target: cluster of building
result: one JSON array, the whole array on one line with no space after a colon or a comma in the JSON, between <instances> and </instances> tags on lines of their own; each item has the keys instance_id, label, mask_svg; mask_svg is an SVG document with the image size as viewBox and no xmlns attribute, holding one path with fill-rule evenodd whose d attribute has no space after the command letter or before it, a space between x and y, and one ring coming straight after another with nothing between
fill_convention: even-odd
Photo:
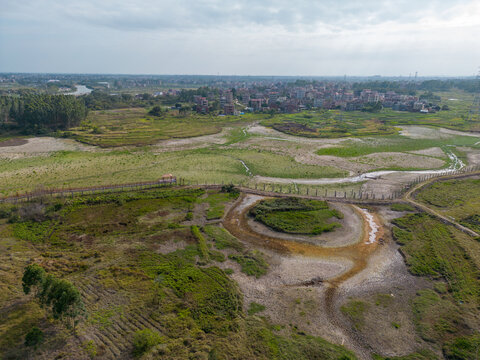
<instances>
[{"instance_id":1,"label":"cluster of building","mask_svg":"<svg viewBox=\"0 0 480 360\"><path fill-rule=\"evenodd\" d=\"M219 110L226 115L238 115L238 110L256 112L267 112L271 111L289 113L293 113L313 108L324 109L339 109L345 111L363 110L368 106L384 107L399 111L424 112L436 112L436 107L432 106L427 100L422 100L416 96L399 94L394 91L388 91L384 93L369 89L353 90L348 84L328 82L321 84L310 84L303 86L293 86L287 83L282 83L267 87L263 85L257 86L240 87L231 89L218 89L205 97L195 96L195 110L200 113L206 113L213 108L208 105L218 101L219 105L215 110Z\"/></svg>"},{"instance_id":2,"label":"cluster of building","mask_svg":"<svg viewBox=\"0 0 480 360\"><path fill-rule=\"evenodd\" d=\"M235 108L234 97L234 93L230 90L226 90L221 92L220 93L218 103L220 109L224 115L238 115L240 112ZM209 102L209 98L196 95L194 96L195 110L199 113L205 114L210 111Z\"/></svg>"}]
</instances>

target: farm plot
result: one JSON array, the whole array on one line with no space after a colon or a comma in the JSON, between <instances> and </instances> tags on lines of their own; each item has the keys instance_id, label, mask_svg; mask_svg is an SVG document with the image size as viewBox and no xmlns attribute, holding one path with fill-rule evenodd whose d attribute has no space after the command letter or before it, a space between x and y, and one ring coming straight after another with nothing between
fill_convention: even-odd
<instances>
[{"instance_id":1,"label":"farm plot","mask_svg":"<svg viewBox=\"0 0 480 360\"><path fill-rule=\"evenodd\" d=\"M168 114L158 117L148 115L147 109L141 108L134 108L132 109L127 109L96 111L91 112L81 126L73 129L65 134L82 142L103 147L114 147L130 145L134 145L138 146L152 144L159 140L163 140L173 138L185 138L218 133L225 124L232 123L239 120L232 118L224 118L194 115L176 116Z\"/></svg>"}]
</instances>

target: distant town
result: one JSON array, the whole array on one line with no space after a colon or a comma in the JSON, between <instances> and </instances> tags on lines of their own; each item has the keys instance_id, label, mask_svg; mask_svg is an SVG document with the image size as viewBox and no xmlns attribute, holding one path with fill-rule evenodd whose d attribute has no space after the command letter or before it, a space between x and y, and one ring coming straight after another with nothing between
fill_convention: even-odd
<instances>
[{"instance_id":1,"label":"distant town","mask_svg":"<svg viewBox=\"0 0 480 360\"><path fill-rule=\"evenodd\" d=\"M112 108L112 103L121 104L130 107L160 106L159 111L166 111L182 113L191 112L213 116L233 116L248 113L295 113L307 110L327 110L377 112L387 108L396 111L430 113L449 110L447 104L440 105L442 99L435 92L456 88L471 92L476 91L477 82L472 78L433 78L401 77L397 78L376 76L370 77L337 77L325 78L226 76L174 75L121 75L59 74L15 74L5 73L0 75L0 95L9 96L32 92L41 92L52 94L91 95L85 100L91 108L98 110Z\"/></svg>"}]
</instances>

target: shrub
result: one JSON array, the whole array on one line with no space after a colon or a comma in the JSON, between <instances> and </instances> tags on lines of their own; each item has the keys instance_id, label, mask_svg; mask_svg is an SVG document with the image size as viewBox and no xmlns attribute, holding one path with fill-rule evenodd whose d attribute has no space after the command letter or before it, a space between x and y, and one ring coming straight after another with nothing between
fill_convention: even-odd
<instances>
[{"instance_id":1,"label":"shrub","mask_svg":"<svg viewBox=\"0 0 480 360\"><path fill-rule=\"evenodd\" d=\"M44 340L44 335L42 331L37 327L32 327L32 329L26 334L25 339L25 343L24 341L25 346L30 347L36 347L41 344Z\"/></svg>"},{"instance_id":2,"label":"shrub","mask_svg":"<svg viewBox=\"0 0 480 360\"><path fill-rule=\"evenodd\" d=\"M204 260L208 261L209 257L208 247L207 246L205 238L197 226L193 225L192 224L191 229L192 235L197 239L198 245L198 249L203 260Z\"/></svg>"},{"instance_id":3,"label":"shrub","mask_svg":"<svg viewBox=\"0 0 480 360\"><path fill-rule=\"evenodd\" d=\"M227 184L229 185L223 185L221 189L221 192L227 193L231 193L235 194L239 193L238 189L232 184Z\"/></svg>"},{"instance_id":4,"label":"shrub","mask_svg":"<svg viewBox=\"0 0 480 360\"><path fill-rule=\"evenodd\" d=\"M95 342L92 340L90 340L83 343L82 346L84 350L90 358L94 358L97 354L97 348Z\"/></svg>"},{"instance_id":5,"label":"shrub","mask_svg":"<svg viewBox=\"0 0 480 360\"><path fill-rule=\"evenodd\" d=\"M134 346L133 352L135 356L140 356L148 351L153 347L163 342L162 336L156 331L149 329L144 329L136 332L134 336L133 343L133 348Z\"/></svg>"},{"instance_id":6,"label":"shrub","mask_svg":"<svg viewBox=\"0 0 480 360\"><path fill-rule=\"evenodd\" d=\"M223 228L216 226L210 225L206 225L204 228L205 233L211 238L215 241L215 247L220 250L230 248L240 251L243 249L243 245L232 235L228 231Z\"/></svg>"},{"instance_id":7,"label":"shrub","mask_svg":"<svg viewBox=\"0 0 480 360\"><path fill-rule=\"evenodd\" d=\"M42 267L37 264L31 264L26 267L22 279L22 284L23 290L25 294L29 294L32 287L39 288L44 280L45 276L45 271Z\"/></svg>"}]
</instances>

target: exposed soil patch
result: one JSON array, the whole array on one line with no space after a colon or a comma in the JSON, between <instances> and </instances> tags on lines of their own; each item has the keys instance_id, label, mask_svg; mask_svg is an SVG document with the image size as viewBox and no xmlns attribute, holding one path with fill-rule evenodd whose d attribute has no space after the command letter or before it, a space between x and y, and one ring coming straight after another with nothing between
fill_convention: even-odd
<instances>
[{"instance_id":1,"label":"exposed soil patch","mask_svg":"<svg viewBox=\"0 0 480 360\"><path fill-rule=\"evenodd\" d=\"M422 150L412 151L409 153L421 155L432 156L436 157L445 158L446 156L444 152L441 148L437 147L433 147L433 148L424 149Z\"/></svg>"},{"instance_id":2,"label":"exposed soil patch","mask_svg":"<svg viewBox=\"0 0 480 360\"><path fill-rule=\"evenodd\" d=\"M59 151L92 151L95 147L85 145L70 139L62 139L50 137L34 137L27 139L13 139L0 143L0 154L0 158L8 158L13 159L32 156L46 155L52 152Z\"/></svg>"},{"instance_id":3,"label":"exposed soil patch","mask_svg":"<svg viewBox=\"0 0 480 360\"><path fill-rule=\"evenodd\" d=\"M374 168L406 168L429 169L441 168L445 163L445 161L431 157L411 154L390 152L380 153L370 154L365 156L352 158L351 162L358 162L370 165ZM443 156L446 155L442 152Z\"/></svg>"},{"instance_id":4,"label":"exposed soil patch","mask_svg":"<svg viewBox=\"0 0 480 360\"><path fill-rule=\"evenodd\" d=\"M28 140L20 138L12 138L14 139L10 139L3 141L0 142L0 148L3 147L11 147L23 145L29 142L28 141Z\"/></svg>"},{"instance_id":5,"label":"exposed soil patch","mask_svg":"<svg viewBox=\"0 0 480 360\"><path fill-rule=\"evenodd\" d=\"M154 152L159 152L176 151L183 150L200 148L209 146L213 144L222 144L227 141L226 136L232 129L230 128L223 128L222 131L216 134L195 137L174 139L162 140L153 145Z\"/></svg>"}]
</instances>

